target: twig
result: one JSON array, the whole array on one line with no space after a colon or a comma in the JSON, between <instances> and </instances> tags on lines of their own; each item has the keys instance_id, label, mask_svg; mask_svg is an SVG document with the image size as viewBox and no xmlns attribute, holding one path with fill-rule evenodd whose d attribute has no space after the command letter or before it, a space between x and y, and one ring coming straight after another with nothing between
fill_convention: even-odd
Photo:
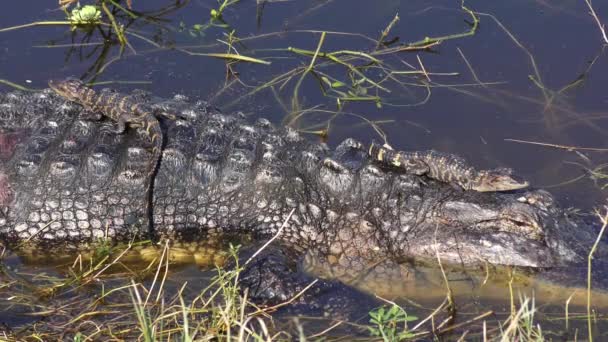
<instances>
[{"instance_id":1,"label":"twig","mask_svg":"<svg viewBox=\"0 0 608 342\"><path fill-rule=\"evenodd\" d=\"M308 336L309 339L314 339L314 338L323 336L329 332L345 322L341 320L336 323L332 325L326 329L318 333Z\"/></svg>"},{"instance_id":2,"label":"twig","mask_svg":"<svg viewBox=\"0 0 608 342\"><path fill-rule=\"evenodd\" d=\"M587 311L588 333L588 338L590 342L594 341L593 340L592 330L591 307L591 290L592 268L592 263L593 255L595 252L604 233L605 229L608 224L608 207L605 207L606 212L603 216L598 212L596 213L602 222L602 226L600 231L595 242L590 251L588 256L587 283Z\"/></svg>"},{"instance_id":3,"label":"twig","mask_svg":"<svg viewBox=\"0 0 608 342\"><path fill-rule=\"evenodd\" d=\"M432 82L427 71L426 70L421 60L421 59L418 54L416 56L419 64L421 68L422 72L426 79L430 82Z\"/></svg>"},{"instance_id":4,"label":"twig","mask_svg":"<svg viewBox=\"0 0 608 342\"><path fill-rule=\"evenodd\" d=\"M169 256L165 256L168 252L168 241L169 240L165 241L165 245L162 251L157 269L154 276L153 280L145 300L144 302L144 306L147 306L149 299L152 294L154 287L156 283L162 267L164 258ZM159 288L159 294L161 290Z\"/></svg>"},{"instance_id":5,"label":"twig","mask_svg":"<svg viewBox=\"0 0 608 342\"><path fill-rule=\"evenodd\" d=\"M103 0L101 3L102 7L102 8L108 17L121 45L121 47L125 45L127 41L121 28L116 21L115 18L112 13L107 6Z\"/></svg>"},{"instance_id":6,"label":"twig","mask_svg":"<svg viewBox=\"0 0 608 342\"><path fill-rule=\"evenodd\" d=\"M22 91L30 91L32 92L37 90L35 89L28 88L18 84L4 79L0 79L0 84L4 84L11 87L15 88Z\"/></svg>"},{"instance_id":7,"label":"twig","mask_svg":"<svg viewBox=\"0 0 608 342\"><path fill-rule=\"evenodd\" d=\"M572 299L576 293L576 291L574 291L565 302L565 328L567 332L569 329L569 305Z\"/></svg>"},{"instance_id":8,"label":"twig","mask_svg":"<svg viewBox=\"0 0 608 342\"><path fill-rule=\"evenodd\" d=\"M38 21L34 22L31 22L31 23L14 26L9 27L0 29L0 32L5 32L19 29L32 27L37 26L45 26L66 25L70 25L74 24L70 21Z\"/></svg>"},{"instance_id":9,"label":"twig","mask_svg":"<svg viewBox=\"0 0 608 342\"><path fill-rule=\"evenodd\" d=\"M110 263L106 265L98 272L90 279L96 279L104 272L113 265L117 263L127 252L131 250L132 245L129 241L129 243L125 249Z\"/></svg>"},{"instance_id":10,"label":"twig","mask_svg":"<svg viewBox=\"0 0 608 342\"><path fill-rule=\"evenodd\" d=\"M289 214L287 218L284 221L282 225L274 236L270 239L252 255L243 265L244 266L248 265L253 259L271 243L280 236L285 227L295 210L295 207Z\"/></svg>"},{"instance_id":11,"label":"twig","mask_svg":"<svg viewBox=\"0 0 608 342\"><path fill-rule=\"evenodd\" d=\"M169 272L169 255L167 255L167 257L165 259L165 268L163 278L162 277L161 283L157 292L156 301L158 303L160 301L163 287L164 287L165 282ZM166 244L165 248L168 250L168 244Z\"/></svg>"},{"instance_id":12,"label":"twig","mask_svg":"<svg viewBox=\"0 0 608 342\"><path fill-rule=\"evenodd\" d=\"M463 60L468 68L475 81L481 86L485 88L487 88L487 85L482 82L478 77L472 66L462 51L458 46L457 49L457 50Z\"/></svg>"},{"instance_id":13,"label":"twig","mask_svg":"<svg viewBox=\"0 0 608 342\"><path fill-rule=\"evenodd\" d=\"M602 35L603 40L605 44L608 44L608 37L605 30L605 27L601 22L599 18L594 10L592 6L591 0L585 0L585 2L588 6L590 15L593 17L597 24L599 28Z\"/></svg>"},{"instance_id":14,"label":"twig","mask_svg":"<svg viewBox=\"0 0 608 342\"><path fill-rule=\"evenodd\" d=\"M535 80L542 84L543 84L538 67L533 54L516 38L514 34L509 31L502 23L501 21L492 14L477 12L476 14L480 16L486 16L492 19L507 35L528 57L535 76ZM545 99L545 103L549 101L549 95L546 91L546 87L541 87L542 92Z\"/></svg>"},{"instance_id":15,"label":"twig","mask_svg":"<svg viewBox=\"0 0 608 342\"><path fill-rule=\"evenodd\" d=\"M319 279L315 279L310 283L303 289L300 291L290 299L286 301L270 307L263 309L258 309L258 310L254 312L249 314L248 316L254 316L259 313L266 312L270 312L274 311L279 308L290 304L294 301L300 297L313 286L319 281Z\"/></svg>"},{"instance_id":16,"label":"twig","mask_svg":"<svg viewBox=\"0 0 608 342\"><path fill-rule=\"evenodd\" d=\"M298 95L299 89L301 85L307 74L313 70L315 63L325 39L327 33L322 32L316 49L310 62L309 66L303 71L294 88L294 93L292 99L292 112L296 112L300 110L300 106L298 102Z\"/></svg>"},{"instance_id":17,"label":"twig","mask_svg":"<svg viewBox=\"0 0 608 342\"><path fill-rule=\"evenodd\" d=\"M608 148L597 148L583 147L563 145L548 143L539 142L514 139L507 138L503 140L507 141L521 143L549 147L567 150L568 151L574 151L581 150L597 152L608 152Z\"/></svg>"},{"instance_id":18,"label":"twig","mask_svg":"<svg viewBox=\"0 0 608 342\"><path fill-rule=\"evenodd\" d=\"M398 14L395 15L395 16L388 25L382 32L380 37L377 42L377 44L375 50L379 50L384 43L384 41L390 32L393 27L400 19Z\"/></svg>"},{"instance_id":19,"label":"twig","mask_svg":"<svg viewBox=\"0 0 608 342\"><path fill-rule=\"evenodd\" d=\"M479 25L479 19L473 11L466 7L463 0L461 2L461 9L470 15L472 19L471 27L468 31L456 34L452 34L443 36L433 37L426 37L422 40L415 42L409 44L409 46L418 47L422 45L426 45L432 43L461 38L469 36L475 35Z\"/></svg>"},{"instance_id":20,"label":"twig","mask_svg":"<svg viewBox=\"0 0 608 342\"><path fill-rule=\"evenodd\" d=\"M415 331L420 328L423 324L430 320L437 314L446 306L449 301L448 297L446 295L446 297L440 305L435 308L435 310L424 319L411 329L411 331Z\"/></svg>"},{"instance_id":21,"label":"twig","mask_svg":"<svg viewBox=\"0 0 608 342\"><path fill-rule=\"evenodd\" d=\"M472 323L485 318L495 313L491 310L490 310L471 319L464 322L459 323L438 331L438 334L442 334L452 330L454 330L464 326L466 326Z\"/></svg>"}]
</instances>

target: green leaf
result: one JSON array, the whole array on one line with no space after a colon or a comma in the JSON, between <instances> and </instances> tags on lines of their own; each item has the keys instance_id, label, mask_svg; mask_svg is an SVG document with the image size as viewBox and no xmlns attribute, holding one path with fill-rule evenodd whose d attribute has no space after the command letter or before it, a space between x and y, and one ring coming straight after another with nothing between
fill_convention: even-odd
<instances>
[{"instance_id":1,"label":"green leaf","mask_svg":"<svg viewBox=\"0 0 608 342\"><path fill-rule=\"evenodd\" d=\"M271 63L271 62L255 58L237 54L227 53L201 53L197 55L202 55L212 57L223 59L237 60L238 61L254 63L268 65L272 64Z\"/></svg>"},{"instance_id":2,"label":"green leaf","mask_svg":"<svg viewBox=\"0 0 608 342\"><path fill-rule=\"evenodd\" d=\"M346 86L346 84L340 81L333 81L335 82L331 83L331 87L334 88L338 88Z\"/></svg>"},{"instance_id":3,"label":"green leaf","mask_svg":"<svg viewBox=\"0 0 608 342\"><path fill-rule=\"evenodd\" d=\"M101 17L101 12L99 8L93 5L84 5L86 6L76 8L72 10L71 14L68 19L75 24L93 24L98 23Z\"/></svg>"}]
</instances>

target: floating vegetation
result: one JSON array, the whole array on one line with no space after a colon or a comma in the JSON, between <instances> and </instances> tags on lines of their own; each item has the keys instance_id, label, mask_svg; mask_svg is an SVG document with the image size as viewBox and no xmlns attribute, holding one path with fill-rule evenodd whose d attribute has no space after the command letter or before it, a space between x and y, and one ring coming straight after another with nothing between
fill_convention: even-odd
<instances>
[{"instance_id":1,"label":"floating vegetation","mask_svg":"<svg viewBox=\"0 0 608 342\"><path fill-rule=\"evenodd\" d=\"M97 6L91 5L86 5L82 7L77 7L72 10L70 14L68 19L76 25L96 25L100 23L101 16L101 12Z\"/></svg>"}]
</instances>

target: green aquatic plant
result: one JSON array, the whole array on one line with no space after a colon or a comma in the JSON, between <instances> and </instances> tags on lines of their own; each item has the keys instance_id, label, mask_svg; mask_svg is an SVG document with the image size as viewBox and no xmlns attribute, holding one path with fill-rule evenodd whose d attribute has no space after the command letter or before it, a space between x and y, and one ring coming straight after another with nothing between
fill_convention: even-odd
<instances>
[{"instance_id":1,"label":"green aquatic plant","mask_svg":"<svg viewBox=\"0 0 608 342\"><path fill-rule=\"evenodd\" d=\"M219 20L222 18L222 14L225 9L229 6L230 6L239 2L241 0L223 0L220 5L218 9L211 9L210 14L211 18L215 20ZM220 1L218 0L218 4Z\"/></svg>"},{"instance_id":2,"label":"green aquatic plant","mask_svg":"<svg viewBox=\"0 0 608 342\"><path fill-rule=\"evenodd\" d=\"M408 315L404 309L397 305L392 305L388 310L383 306L369 312L371 318L370 321L373 325L368 328L371 335L376 337L380 337L385 341L400 341L411 337L414 335L407 328L407 323L418 320L418 317L412 315ZM403 323L403 327L399 326Z\"/></svg>"},{"instance_id":3,"label":"green aquatic plant","mask_svg":"<svg viewBox=\"0 0 608 342\"><path fill-rule=\"evenodd\" d=\"M180 21L179 28L180 31L188 31L191 36L196 37L200 37L204 36L206 31L210 28L214 27L218 27L226 30L229 32L235 31L231 27L223 18L223 13L226 8L239 2L241 0L218 0L219 7L217 9L213 7L210 11L210 19L206 23L202 24L194 24L189 27L186 23Z\"/></svg>"},{"instance_id":4,"label":"green aquatic plant","mask_svg":"<svg viewBox=\"0 0 608 342\"><path fill-rule=\"evenodd\" d=\"M101 13L100 9L96 6L92 5L84 5L86 6L78 7L74 8L68 18L68 20L77 25L90 25L99 24L101 17Z\"/></svg>"}]
</instances>

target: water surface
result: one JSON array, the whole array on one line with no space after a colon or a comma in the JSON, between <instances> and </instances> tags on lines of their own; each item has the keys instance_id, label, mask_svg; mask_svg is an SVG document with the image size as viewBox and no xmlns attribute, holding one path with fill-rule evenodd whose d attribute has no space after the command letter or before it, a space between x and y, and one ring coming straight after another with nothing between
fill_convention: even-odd
<instances>
[{"instance_id":1,"label":"water surface","mask_svg":"<svg viewBox=\"0 0 608 342\"><path fill-rule=\"evenodd\" d=\"M481 168L510 167L537 187L547 188L565 205L588 211L605 203L604 180L592 178L590 171L606 162L605 153L554 147L561 146L606 148L608 63L597 26L582 2L508 1L467 1L466 6L478 13L479 25L473 35L449 40L425 50L398 52L379 56L390 70L419 74L399 77L399 82L382 83L391 93L369 87L365 96L379 95L383 106L371 101L348 101L341 110L346 114L336 116L329 112L338 110L335 97L324 96L318 81L309 74L297 92L299 108L308 110L296 121L287 120L302 131L328 130L327 141L332 147L348 136L366 142L383 139L367 122L376 121L392 146L399 149L432 149L459 154ZM286 83L251 94L253 89L290 70L308 65L311 58L288 51L288 47L315 51L323 31L328 32L320 50L327 52L342 50L372 52L376 47L374 41L398 13L400 18L385 39L392 42L386 49L432 37L460 34L471 29L472 17L455 3L444 1L370 1L357 0L264 2L244 1L230 7L222 14L227 26L197 31L195 25L208 22L210 8L217 8L216 1L133 1L135 10L152 15L163 11L161 16L135 20L127 25L129 46L122 49L115 43L116 37L94 30L88 34L80 29L71 31L68 26L42 25L0 33L0 78L36 89L44 88L48 79L75 76L98 82L113 82L112 87L126 90L141 88L166 97L179 93L194 99L205 99L227 112L240 110L254 118L266 117L280 125L293 110L292 103L297 76ZM64 20L64 13L51 1L14 1L0 13L0 26L5 27L46 20ZM508 289L503 281L501 286L504 296L483 296L472 290L465 295L464 303L473 298L479 312L488 308L508 313ZM192 54L228 52L229 32L241 39L230 52L269 61L271 65L240 63L227 65L226 60ZM319 67L319 71L344 83L350 82L348 70L336 64ZM399 295L423 301L428 282ZM199 276L199 268L187 267L175 272L176 281ZM8 311L3 314L3 320L18 324L28 320ZM53 268L25 265L27 272L55 272ZM565 296L546 304L556 307L552 312L560 312ZM511 142L506 138L544 143L553 147ZM388 72L377 69L367 73L378 80ZM441 285L429 306L442 297ZM598 8L599 17L608 18L606 8ZM229 74L228 70L237 74L239 81ZM319 139L318 135L310 134L310 139ZM3 91L11 87L0 85Z\"/></svg>"}]
</instances>

